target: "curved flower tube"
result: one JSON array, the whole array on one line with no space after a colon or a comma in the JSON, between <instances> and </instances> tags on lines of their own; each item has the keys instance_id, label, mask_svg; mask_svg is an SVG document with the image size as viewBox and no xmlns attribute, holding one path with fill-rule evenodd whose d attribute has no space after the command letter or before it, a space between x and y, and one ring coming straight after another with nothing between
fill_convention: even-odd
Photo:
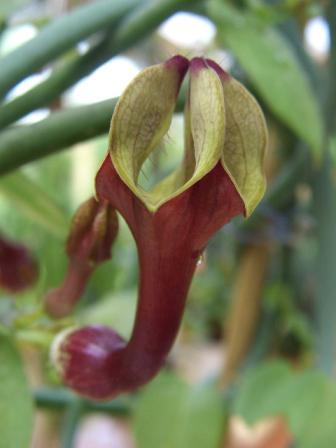
<instances>
[{"instance_id":1,"label":"curved flower tube","mask_svg":"<svg viewBox=\"0 0 336 448\"><path fill-rule=\"evenodd\" d=\"M265 185L262 167L267 138L265 123L259 107L251 95L237 82L212 61L197 57L190 62L181 56L176 56L163 64L151 67L141 72L129 86L119 101L112 119L110 132L109 153L96 176L96 194L100 202L109 204L123 216L131 230L137 246L140 269L140 280L138 306L131 338L127 343L111 329L97 326L86 327L69 331L58 340L54 348L54 358L65 383L79 393L94 399L109 399L122 392L134 390L149 381L160 369L175 339L182 317L188 290L197 262L210 237L234 216L241 214L249 215L262 197ZM185 155L181 167L149 191L144 191L137 182L141 166L166 133L170 124L179 88L188 67L191 73L185 111Z\"/></svg>"},{"instance_id":2,"label":"curved flower tube","mask_svg":"<svg viewBox=\"0 0 336 448\"><path fill-rule=\"evenodd\" d=\"M17 293L33 285L37 278L38 274L38 267L35 260L24 245L10 241L2 236L0 234L0 288L1 288L11 293Z\"/></svg>"}]
</instances>

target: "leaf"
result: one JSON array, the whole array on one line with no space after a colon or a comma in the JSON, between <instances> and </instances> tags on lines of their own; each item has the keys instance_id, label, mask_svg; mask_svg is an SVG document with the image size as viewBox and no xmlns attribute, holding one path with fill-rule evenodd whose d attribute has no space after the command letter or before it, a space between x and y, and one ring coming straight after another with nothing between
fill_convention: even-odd
<instances>
[{"instance_id":1,"label":"leaf","mask_svg":"<svg viewBox=\"0 0 336 448\"><path fill-rule=\"evenodd\" d=\"M234 412L242 416L250 424L254 424L259 420L266 416L275 416L282 413L284 407L283 398L283 388L285 388L289 378L291 378L291 372L289 367L286 363L279 361L262 364L260 367L248 371L243 380L240 386L239 391L234 404Z\"/></svg>"},{"instance_id":2,"label":"leaf","mask_svg":"<svg viewBox=\"0 0 336 448\"><path fill-rule=\"evenodd\" d=\"M320 154L321 149L323 126L321 115L317 101L309 83L308 78L289 43L275 28L268 27L250 14L244 14L220 0L211 0L210 5L210 14L218 28L218 37L221 43L230 49L248 75L260 95L274 113L285 123L301 138L310 145L316 156Z\"/></svg>"},{"instance_id":3,"label":"leaf","mask_svg":"<svg viewBox=\"0 0 336 448\"><path fill-rule=\"evenodd\" d=\"M135 413L135 434L139 448L218 448L225 424L225 418L223 406L220 396L212 387L191 387L172 374L163 373L146 388L139 401Z\"/></svg>"},{"instance_id":4,"label":"leaf","mask_svg":"<svg viewBox=\"0 0 336 448\"><path fill-rule=\"evenodd\" d=\"M17 172L0 178L0 194L10 200L14 206L26 216L49 232L49 233L58 238L63 239L67 233L68 229L68 220L63 210L56 204L52 198L27 176L21 172Z\"/></svg>"},{"instance_id":5,"label":"leaf","mask_svg":"<svg viewBox=\"0 0 336 448\"><path fill-rule=\"evenodd\" d=\"M8 337L1 334L0 337L0 413L1 417L0 422L0 448L28 448L30 445L31 431L33 423L33 404L32 399L24 373L20 357L12 342Z\"/></svg>"},{"instance_id":6,"label":"leaf","mask_svg":"<svg viewBox=\"0 0 336 448\"><path fill-rule=\"evenodd\" d=\"M310 448L317 447L327 448L331 446L336 446L335 419L336 411L336 386L325 377L322 373L312 370L297 372L291 369L287 363L278 361L265 363L249 372L243 380L234 404L234 412L245 418L248 423L253 424L266 417L281 415L285 417L294 436L299 448Z\"/></svg>"}]
</instances>

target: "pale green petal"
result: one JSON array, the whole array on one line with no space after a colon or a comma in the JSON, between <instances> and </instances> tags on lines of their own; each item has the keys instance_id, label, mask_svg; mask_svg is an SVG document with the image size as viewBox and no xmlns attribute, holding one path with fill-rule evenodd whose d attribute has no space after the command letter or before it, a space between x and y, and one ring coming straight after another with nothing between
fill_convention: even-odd
<instances>
[{"instance_id":1,"label":"pale green petal","mask_svg":"<svg viewBox=\"0 0 336 448\"><path fill-rule=\"evenodd\" d=\"M171 199L189 188L211 171L221 158L222 149L224 144L225 128L225 113L223 87L219 78L215 72L207 67L191 74L189 94L185 111L185 153L183 162L181 168L159 184L155 190L156 194L165 190L171 193L165 200Z\"/></svg>"},{"instance_id":2,"label":"pale green petal","mask_svg":"<svg viewBox=\"0 0 336 448\"><path fill-rule=\"evenodd\" d=\"M235 185L244 202L246 210L246 216L250 215L264 195L266 184L263 167L265 151L267 146L267 130L263 114L258 104L252 95L247 91L243 85L231 77L230 80L223 81L223 86L225 99L226 125L225 142L222 157L222 163L226 171Z\"/></svg>"},{"instance_id":3,"label":"pale green petal","mask_svg":"<svg viewBox=\"0 0 336 448\"><path fill-rule=\"evenodd\" d=\"M109 150L115 168L122 179L135 194L152 210L154 204L150 204L150 197L144 190L137 186L138 175L143 163L158 144L169 128L174 110L181 79L179 72L174 67L160 64L145 69L133 80L119 100L113 115L109 137Z\"/></svg>"},{"instance_id":4,"label":"pale green petal","mask_svg":"<svg viewBox=\"0 0 336 448\"><path fill-rule=\"evenodd\" d=\"M159 203L161 198L165 197L171 198L177 190L179 190L192 176L195 170L195 159L193 138L191 133L190 110L190 87L188 90L184 111L184 156L180 167L163 179L156 185L154 187L151 192L151 197L155 199L155 203Z\"/></svg>"}]
</instances>

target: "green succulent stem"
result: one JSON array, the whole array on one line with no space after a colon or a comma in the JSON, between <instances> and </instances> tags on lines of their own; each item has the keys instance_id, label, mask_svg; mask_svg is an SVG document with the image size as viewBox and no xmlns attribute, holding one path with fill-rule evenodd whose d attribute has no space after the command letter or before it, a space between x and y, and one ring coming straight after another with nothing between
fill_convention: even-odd
<instances>
[{"instance_id":1,"label":"green succulent stem","mask_svg":"<svg viewBox=\"0 0 336 448\"><path fill-rule=\"evenodd\" d=\"M112 115L118 98L95 103L90 105L81 106L58 111L53 113L48 117L35 124L24 126L14 126L0 133L0 175L6 174L28 163L35 161L52 154L67 149L72 145L98 136L108 132ZM178 98L177 109L179 111L183 110L184 100L184 92L181 92L181 96Z\"/></svg>"},{"instance_id":2,"label":"green succulent stem","mask_svg":"<svg viewBox=\"0 0 336 448\"><path fill-rule=\"evenodd\" d=\"M329 23L331 42L328 69L328 94L325 103L325 113L326 131L323 163L317 172L314 185L314 208L316 223L318 252L316 262L316 283L315 306L317 331L316 332L316 342L317 364L324 372L331 376L335 376L336 337L335 326L336 307L335 296L336 285L335 276L336 252L336 240L334 236L336 221L336 207L335 203L336 187L333 172L333 165L331 161L329 139L334 131L335 123L336 93L335 79L336 75L336 6L335 2L330 1L326 11L326 17Z\"/></svg>"},{"instance_id":3,"label":"green succulent stem","mask_svg":"<svg viewBox=\"0 0 336 448\"><path fill-rule=\"evenodd\" d=\"M116 399L112 401L103 403L91 401L79 398L68 390L61 388L42 388L35 391L34 394L35 402L37 407L43 409L48 409L58 411L62 411L66 409L74 403L79 401L80 403L81 412L90 412L94 411L103 412L107 412L114 415L118 415L122 416L127 415L131 412L132 407L130 401L125 399Z\"/></svg>"},{"instance_id":4,"label":"green succulent stem","mask_svg":"<svg viewBox=\"0 0 336 448\"><path fill-rule=\"evenodd\" d=\"M63 423L61 431L61 442L63 448L74 448L74 443L75 435L77 426L82 414L83 409L83 405L81 400L75 399L66 409L65 413L63 417Z\"/></svg>"},{"instance_id":5,"label":"green succulent stem","mask_svg":"<svg viewBox=\"0 0 336 448\"><path fill-rule=\"evenodd\" d=\"M0 89L0 97L2 97L13 87L20 81L72 47L83 39L95 33L115 26L120 19L128 12L139 4L139 0L98 0L97 2L88 4L80 7L52 22L44 28L37 36L8 54L1 58Z\"/></svg>"},{"instance_id":6,"label":"green succulent stem","mask_svg":"<svg viewBox=\"0 0 336 448\"><path fill-rule=\"evenodd\" d=\"M117 99L112 99L90 105L73 108L53 113L51 116L35 124L27 126L14 127L7 130L2 133L0 139L0 174L8 173L27 163L34 161L65 149L74 144L97 136L107 132L109 128L110 119L112 115Z\"/></svg>"},{"instance_id":7,"label":"green succulent stem","mask_svg":"<svg viewBox=\"0 0 336 448\"><path fill-rule=\"evenodd\" d=\"M149 2L136 8L134 12L126 16L112 33L106 35L84 55L75 54L63 62L60 66L56 67L50 76L31 90L0 107L0 130L34 110L47 105L82 78L89 75L102 64L115 55L138 43L152 32L169 16L182 8L189 9L196 6L199 0L164 0L160 2ZM0 93L1 91L1 75L0 77Z\"/></svg>"}]
</instances>

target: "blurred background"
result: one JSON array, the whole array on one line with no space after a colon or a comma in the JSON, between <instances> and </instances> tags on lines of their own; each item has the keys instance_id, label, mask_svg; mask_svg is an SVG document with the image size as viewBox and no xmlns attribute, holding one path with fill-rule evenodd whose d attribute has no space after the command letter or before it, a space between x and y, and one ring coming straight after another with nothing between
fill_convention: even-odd
<instances>
[{"instance_id":1,"label":"blurred background","mask_svg":"<svg viewBox=\"0 0 336 448\"><path fill-rule=\"evenodd\" d=\"M336 447L336 387L334 382L336 354L336 207L335 172L336 150L336 3L332 0L123 0L0 0L0 240L0 281L0 370L1 448L207 448L218 447L239 448ZM235 219L214 236L200 260L189 294L183 324L164 371L153 382L136 393L102 404L85 401L63 387L49 361L49 347L55 335L72 325L94 323L112 326L128 339L132 328L136 304L138 269L136 249L131 234L122 221L112 258L96 270L73 316L56 322L45 315L40 303L47 290L61 283L68 265L64 247L71 217L80 204L93 194L94 177L107 150L107 134L115 100L140 70L177 54L211 57L254 93L265 114L269 131L269 147L265 164L268 181L266 196L249 220ZM183 114L176 112L168 135L142 168L140 183L145 187L154 183L180 164L183 146ZM6 267L15 271L14 279L6 280Z\"/></svg>"}]
</instances>

